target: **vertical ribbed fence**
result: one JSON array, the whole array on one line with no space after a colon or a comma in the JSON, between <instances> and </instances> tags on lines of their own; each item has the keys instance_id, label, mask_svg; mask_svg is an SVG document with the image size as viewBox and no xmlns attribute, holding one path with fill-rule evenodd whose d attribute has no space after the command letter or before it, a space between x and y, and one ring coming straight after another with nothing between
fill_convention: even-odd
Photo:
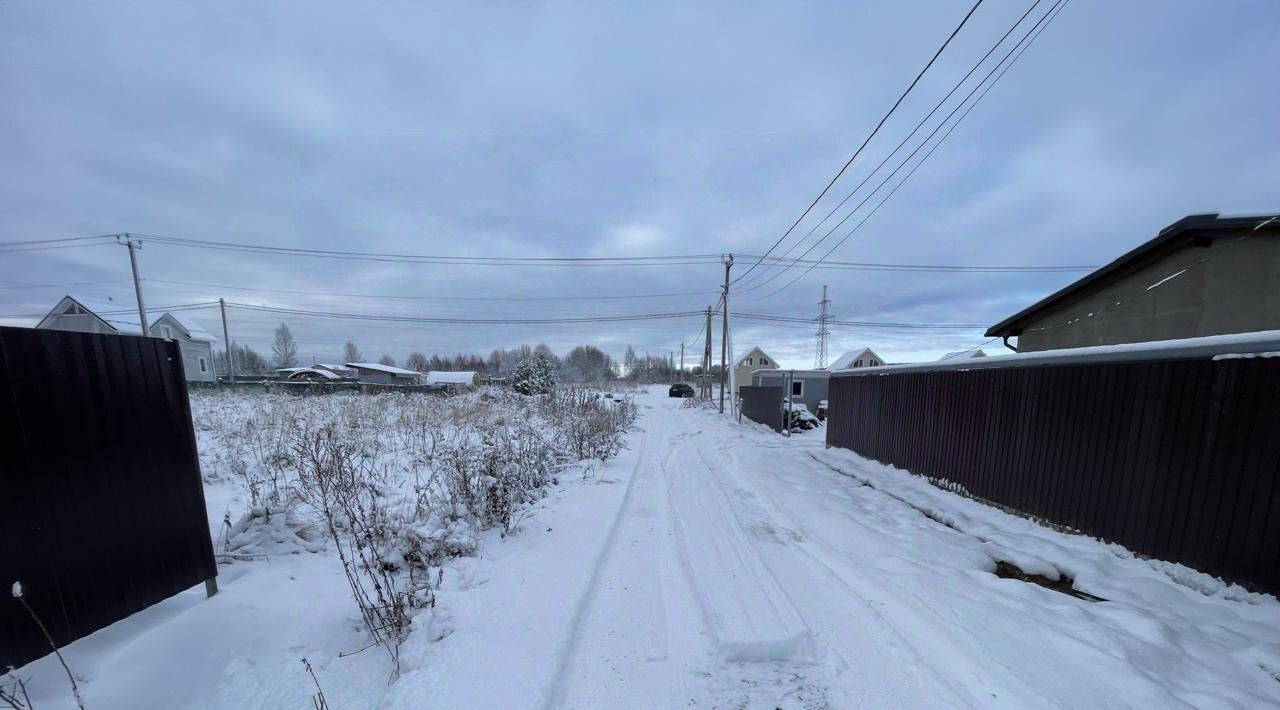
<instances>
[{"instance_id":1,"label":"vertical ribbed fence","mask_svg":"<svg viewBox=\"0 0 1280 710\"><path fill-rule=\"evenodd\" d=\"M1280 367L1280 357L1212 357L1121 362L1064 362L1060 364L897 371L890 369L832 376L827 443L903 469L958 484L972 495L1125 546L1138 553L1179 563L1260 589L1280 592Z\"/></svg>"},{"instance_id":2,"label":"vertical ribbed fence","mask_svg":"<svg viewBox=\"0 0 1280 710\"><path fill-rule=\"evenodd\" d=\"M739 391L742 415L750 420L766 425L778 432L783 432L782 413L783 388L775 386L740 386Z\"/></svg>"},{"instance_id":3,"label":"vertical ribbed fence","mask_svg":"<svg viewBox=\"0 0 1280 710\"><path fill-rule=\"evenodd\" d=\"M21 582L25 597L60 647L216 575L179 344L159 339L0 327L0 586L0 668L21 665L50 652L49 645L29 615L10 594L14 582Z\"/></svg>"}]
</instances>

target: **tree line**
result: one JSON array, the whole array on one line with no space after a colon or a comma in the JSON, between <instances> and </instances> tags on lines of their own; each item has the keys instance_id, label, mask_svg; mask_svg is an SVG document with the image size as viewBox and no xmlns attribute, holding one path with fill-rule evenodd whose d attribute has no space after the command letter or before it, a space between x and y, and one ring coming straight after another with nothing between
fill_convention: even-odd
<instances>
[{"instance_id":1,"label":"tree line","mask_svg":"<svg viewBox=\"0 0 1280 710\"><path fill-rule=\"evenodd\" d=\"M640 383L667 382L676 376L678 368L668 357L640 355L629 344L621 364L595 345L580 345L570 349L563 357L556 355L545 342L534 345L525 344L510 348L496 348L486 357L478 354L428 355L419 351L412 352L401 365L407 369L425 373L431 371L475 371L491 377L513 378L522 362L544 361L556 372L558 381L583 383L622 380ZM275 331L269 359L248 346L232 342L237 375L268 375L277 369L299 366L298 346L288 326L282 323ZM343 347L342 362L366 362L365 355L353 341L347 341ZM230 372L224 349L215 353L215 368L221 375ZM384 365L397 366L396 359L384 354L376 361Z\"/></svg>"}]
</instances>

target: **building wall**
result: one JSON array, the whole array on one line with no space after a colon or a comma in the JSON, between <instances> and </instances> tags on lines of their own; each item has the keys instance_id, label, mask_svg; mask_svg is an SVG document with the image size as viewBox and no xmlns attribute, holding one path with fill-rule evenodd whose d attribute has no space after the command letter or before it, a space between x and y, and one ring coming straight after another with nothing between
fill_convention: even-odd
<instances>
[{"instance_id":1,"label":"building wall","mask_svg":"<svg viewBox=\"0 0 1280 710\"><path fill-rule=\"evenodd\" d=\"M98 318L85 314L65 314L52 317L44 324L43 329L105 334L117 334L114 330L105 326Z\"/></svg>"},{"instance_id":2,"label":"building wall","mask_svg":"<svg viewBox=\"0 0 1280 710\"><path fill-rule=\"evenodd\" d=\"M217 380L214 368L213 350L211 343L204 341L195 341L187 339L176 332L174 339L178 342L181 350L186 377L187 381L199 381L212 382ZM200 363L202 357L205 363L205 371L201 372Z\"/></svg>"},{"instance_id":3,"label":"building wall","mask_svg":"<svg viewBox=\"0 0 1280 710\"><path fill-rule=\"evenodd\" d=\"M1235 237L1220 238L1209 246L1186 246L1165 256L1122 279L1030 320L1018 339L1019 350L1024 352L1280 329L1280 236L1257 236L1238 241ZM1186 272L1148 291L1152 285L1185 268Z\"/></svg>"},{"instance_id":4,"label":"building wall","mask_svg":"<svg viewBox=\"0 0 1280 710\"><path fill-rule=\"evenodd\" d=\"M734 369L734 373L735 393L738 387L752 383L752 378L753 374L756 370L767 369L777 369L777 363L773 361L771 357L754 348L747 354L751 356L756 364L748 365L744 364L739 366ZM766 366L759 365L756 359L762 356L770 360L770 364ZM742 362L745 363L745 355Z\"/></svg>"},{"instance_id":5,"label":"building wall","mask_svg":"<svg viewBox=\"0 0 1280 710\"><path fill-rule=\"evenodd\" d=\"M392 374L383 372L357 369L357 379L361 382L380 384L396 384Z\"/></svg>"},{"instance_id":6,"label":"building wall","mask_svg":"<svg viewBox=\"0 0 1280 710\"><path fill-rule=\"evenodd\" d=\"M794 402L803 403L811 412L816 414L819 401L828 399L830 374L824 373L820 375L812 373L796 372L794 376L794 381L803 381L802 394L798 397L792 398ZM754 376L751 384L759 386L776 386L786 388L788 371L783 370L757 372Z\"/></svg>"}]
</instances>

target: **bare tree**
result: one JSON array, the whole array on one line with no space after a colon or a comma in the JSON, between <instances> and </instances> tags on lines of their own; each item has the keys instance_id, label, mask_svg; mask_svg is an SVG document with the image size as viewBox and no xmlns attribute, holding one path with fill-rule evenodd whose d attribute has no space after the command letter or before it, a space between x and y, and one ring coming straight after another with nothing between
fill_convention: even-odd
<instances>
[{"instance_id":1,"label":"bare tree","mask_svg":"<svg viewBox=\"0 0 1280 710\"><path fill-rule=\"evenodd\" d=\"M272 350L276 368L285 368L297 366L298 361L297 357L298 353L297 345L288 326L282 323L276 330Z\"/></svg>"},{"instance_id":2,"label":"bare tree","mask_svg":"<svg viewBox=\"0 0 1280 710\"><path fill-rule=\"evenodd\" d=\"M344 346L343 354L344 362L359 362L363 361L363 356L354 342L348 341Z\"/></svg>"},{"instance_id":3,"label":"bare tree","mask_svg":"<svg viewBox=\"0 0 1280 710\"><path fill-rule=\"evenodd\" d=\"M431 369L429 358L424 354L420 352L414 352L409 355L406 361L406 368L412 370L419 372L427 372Z\"/></svg>"},{"instance_id":4,"label":"bare tree","mask_svg":"<svg viewBox=\"0 0 1280 710\"><path fill-rule=\"evenodd\" d=\"M396 360L389 355L385 354L378 359L379 364L392 367L396 366Z\"/></svg>"}]
</instances>

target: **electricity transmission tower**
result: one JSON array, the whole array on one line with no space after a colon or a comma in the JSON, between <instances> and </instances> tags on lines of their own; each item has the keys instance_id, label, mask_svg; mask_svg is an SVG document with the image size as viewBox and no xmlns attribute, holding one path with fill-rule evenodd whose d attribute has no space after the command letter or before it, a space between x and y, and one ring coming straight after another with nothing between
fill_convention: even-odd
<instances>
[{"instance_id":1,"label":"electricity transmission tower","mask_svg":"<svg viewBox=\"0 0 1280 710\"><path fill-rule=\"evenodd\" d=\"M820 310L817 320L818 328L816 335L815 369L824 369L828 363L828 349L830 337L830 323L833 318L829 311L830 301L827 296L827 286L823 285L822 299L819 304Z\"/></svg>"}]
</instances>

